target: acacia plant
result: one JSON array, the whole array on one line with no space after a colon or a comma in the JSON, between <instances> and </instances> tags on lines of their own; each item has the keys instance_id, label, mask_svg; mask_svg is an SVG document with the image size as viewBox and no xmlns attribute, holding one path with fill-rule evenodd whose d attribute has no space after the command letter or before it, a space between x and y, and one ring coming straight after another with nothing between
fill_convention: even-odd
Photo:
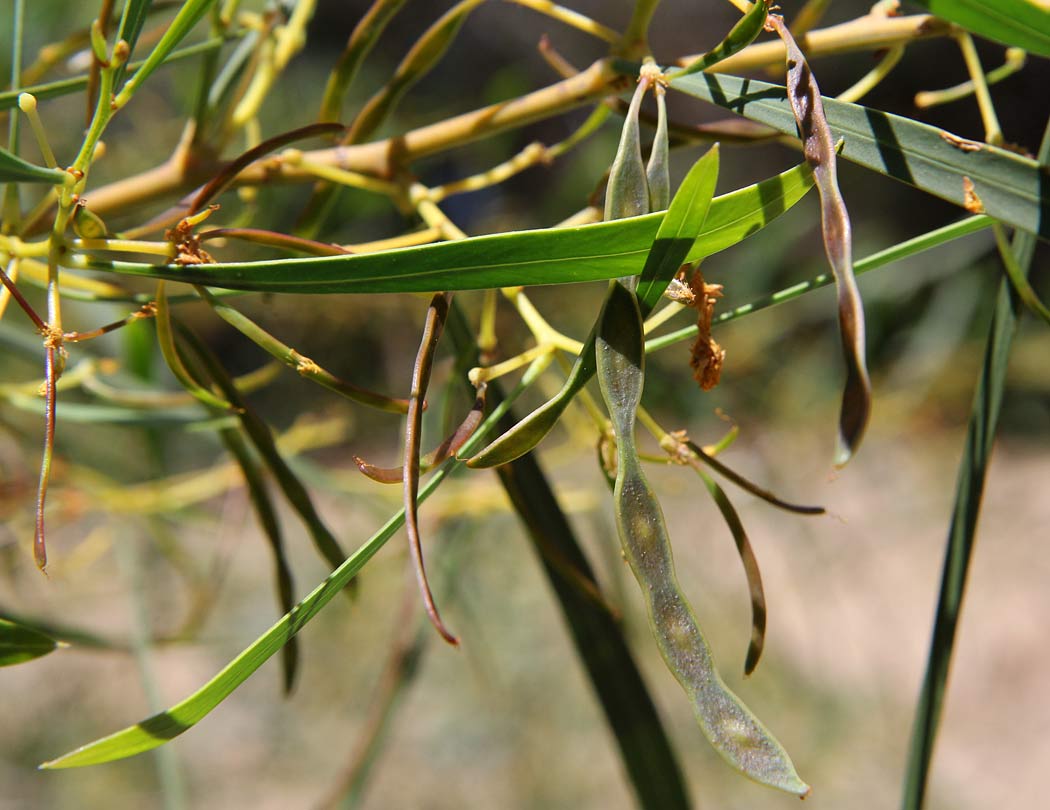
<instances>
[{"instance_id":1,"label":"acacia plant","mask_svg":"<svg viewBox=\"0 0 1050 810\"><path fill-rule=\"evenodd\" d=\"M647 33L659 0L637 0L624 31L547 0L512 1L606 43L608 53L582 69L544 43L542 51L560 79L499 103L378 138L405 95L455 46L459 30L483 0L460 0L433 21L366 103L351 109L343 101L403 0L373 0L330 72L320 105L281 131L264 131L259 116L306 42L313 0L274 0L258 8L234 0L102 1L89 31L53 31L55 43L28 65L21 50L26 0L14 0L11 90L0 95L10 134L0 159L3 182L0 313L29 326L43 341L20 350L40 363L42 383L6 382L3 407L39 409L42 444L32 553L41 572L48 566L47 526L56 510L48 495L56 437L80 421L106 421L130 430L185 419L216 435L240 471L193 488L185 479L153 482L157 503L133 497L131 510L178 509L243 483L270 548L282 617L207 684L168 710L46 762L44 768L80 767L120 759L161 746L199 722L269 658L281 651L286 690L296 681L298 631L341 591L353 596L353 583L382 545L405 529L424 609L437 633L456 646L428 584L418 510L448 477L462 468L494 468L542 559L642 806L666 808L689 805L679 766L614 615L533 453L569 408L581 407L591 422L624 557L639 585L656 645L692 707L702 732L730 765L754 780L803 797L809 792L782 745L722 682L699 623L677 580L664 516L642 462L674 463L695 469L735 539L750 589L753 622L744 671L754 671L764 644L766 605L756 557L720 478L794 514L820 514L823 508L789 503L736 473L718 457L736 433L709 447L656 419L642 404L647 355L691 341L691 367L674 386L717 386L727 351L713 336L714 327L833 283L845 367L835 465L842 468L859 448L871 410L863 307L854 277L982 229L993 230L1004 269L960 471L937 620L915 725L904 802L922 805L990 447L995 433L1012 336L1024 307L1050 321L1027 278L1035 241L1050 236L1047 138L1037 159L1005 144L988 86L1021 66L1024 52L1050 57L1050 15L1034 0L920 1L932 14L903 14L892 0L845 24L819 29L826 2L811 0L788 18L766 0L732 0L742 16L717 44L697 32L697 54L652 53ZM357 468L378 486L399 485L404 506L372 537L336 537L315 508L310 490L288 460L296 438L279 434L250 401L253 390L280 385L284 365L353 406L391 413L390 437L400 436L401 463L388 469L356 456ZM429 295L411 376L385 394L331 373L240 310L247 295L355 293L362 308L379 292ZM446 212L448 198L498 186L516 174L592 147L591 135L608 124L621 131L607 174L578 191L579 211L550 227L469 237ZM815 187L829 272L718 313L722 287L704 279L706 259L754 237ZM975 97L987 131L975 141L857 103L892 71L907 47L932 36L956 40L971 80L925 101ZM854 261L849 212L836 180L840 159L900 180L965 209L959 221ZM158 71L178 71L195 93L175 154L147 171L99 184L95 164L123 146L107 139L112 123L135 113L143 89ZM480 174L437 184L418 166L427 158L582 107L592 110L582 125L561 142L531 144ZM754 185L715 194L720 162L734 157L716 142L778 140L798 147L798 164ZM574 337L557 330L529 298L528 287L598 281L609 286L589 334ZM256 344L275 362L239 377L180 314L194 301ZM272 491L288 502L333 573L297 601ZM375 195L404 215L405 230L346 245L337 211L346 188ZM423 448L424 410L447 397L429 389L436 356L448 350L457 360L446 386L469 391L473 402L433 450ZM86 99L87 127L76 154L54 154L48 142L48 99L77 94ZM818 84L820 56L848 50L878 51L874 67L838 98L822 97ZM55 642L25 623L3 621L4 664L48 653ZM676 94L701 99L743 118L699 125L673 115ZM1012 47L1006 67L985 74L970 32ZM62 309L74 300L79 318L95 304L127 309L117 322L71 326ZM282 227L272 227L254 192L264 184L289 195ZM670 150L713 141L679 183L671 184ZM528 413L513 411L521 394L550 379L561 380L558 392ZM91 340L118 330L128 335L120 357L93 350ZM48 78L86 47L90 66L81 76ZM495 325L514 312L529 337L512 344ZM635 444L639 422L660 448L657 456ZM757 68L780 73L782 84L738 77ZM150 369L154 345L168 370ZM669 331L662 328L684 313L689 322ZM186 393L164 390L172 377Z\"/></svg>"}]
</instances>

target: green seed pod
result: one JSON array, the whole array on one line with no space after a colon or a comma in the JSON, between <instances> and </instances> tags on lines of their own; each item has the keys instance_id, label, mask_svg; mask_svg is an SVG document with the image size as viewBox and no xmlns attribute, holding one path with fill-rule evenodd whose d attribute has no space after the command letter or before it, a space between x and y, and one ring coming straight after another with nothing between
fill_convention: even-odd
<instances>
[{"instance_id":1,"label":"green seed pod","mask_svg":"<svg viewBox=\"0 0 1050 810\"><path fill-rule=\"evenodd\" d=\"M646 169L650 211L661 211L668 208L670 201L669 148L665 92L662 82L658 80L654 85L658 114L657 126L651 151Z\"/></svg>"},{"instance_id":2,"label":"green seed pod","mask_svg":"<svg viewBox=\"0 0 1050 810\"><path fill-rule=\"evenodd\" d=\"M645 166L642 159L638 119L642 100L650 85L650 81L643 77L639 82L630 104L622 130L619 145L610 171L605 203L605 221L649 214L649 194Z\"/></svg>"},{"instance_id":3,"label":"green seed pod","mask_svg":"<svg viewBox=\"0 0 1050 810\"><path fill-rule=\"evenodd\" d=\"M811 790L798 776L784 748L726 686L714 666L709 646L676 578L671 547L661 507L642 470L634 440L635 420L644 382L644 338L637 296L618 282L612 283L600 316L595 347L600 388L612 419L617 442L617 473L614 491L615 518L623 551L645 598L652 630L665 663L689 696L702 732L727 762L750 778L767 785L804 797Z\"/></svg>"}]
</instances>

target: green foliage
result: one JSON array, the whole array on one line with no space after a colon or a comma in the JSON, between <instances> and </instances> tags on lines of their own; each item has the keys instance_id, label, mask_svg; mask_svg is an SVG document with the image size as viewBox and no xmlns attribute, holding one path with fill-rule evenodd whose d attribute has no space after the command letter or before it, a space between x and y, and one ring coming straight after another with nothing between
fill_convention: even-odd
<instances>
[{"instance_id":1,"label":"green foliage","mask_svg":"<svg viewBox=\"0 0 1050 810\"><path fill-rule=\"evenodd\" d=\"M745 673L755 670L766 638L767 601L755 549L716 475L797 516L825 511L786 502L716 458L735 436L706 448L643 407L643 388L694 386L646 369L648 354L692 338L692 373L704 392L718 384L725 353L711 329L834 282L847 373L839 422L839 467L856 452L871 409L864 311L854 277L990 227L995 231L1004 269L959 475L938 614L908 765L905 805L923 804L986 472L1005 393L1005 372L1022 307L1048 317L1029 271L1035 242L1050 237L1047 144L1037 160L1004 148L984 74L967 33L920 18L865 17L856 36L836 26L810 38L805 56L774 6L755 1L713 49L659 70L647 42L659 2L640 0L622 33L562 6L530 0L516 2L603 42L609 52L582 72L546 44L543 52L562 80L490 106L408 128L402 102L422 82L455 99L466 94L440 72L478 19L507 7L462 0L423 29L387 77L372 67L376 44L393 29L404 0L373 0L323 81L295 57L312 56L314 2L260 4L191 0L171 6L126 0L117 18L107 2L89 31L46 31L55 44L32 66L15 65L0 113L27 115L47 167L25 160L16 122L0 158L0 181L8 184L0 233L0 335L12 344L11 360L43 367L43 378L0 382L4 415L29 412L42 427L44 448L33 514L35 560L46 565L45 528L58 512L47 496L54 456L64 503L143 525L165 512L180 532L194 505L243 486L268 549L279 619L204 685L167 709L44 763L46 770L94 765L157 749L202 721L278 651L284 689L291 693L307 650L296 635L351 583L404 524L425 609L444 640L459 643L441 622L423 561L424 535L462 518L454 508L418 515L418 507L463 468L493 468L540 560L641 807L689 807L688 781L631 649L650 642L682 689L705 737L730 765L758 782L801 797L809 792L785 749L724 682L674 563L672 532L647 464L692 466L715 504L701 534L723 522L736 544L750 591L752 623ZM883 81L902 51L924 34L956 37L973 84L951 97L976 96L989 143L960 137L910 117L823 96L815 80L827 51L892 49L852 95ZM405 414L399 465L385 468L353 454L355 486L400 482L404 505L366 539L324 517L313 487L338 481L350 452L322 430L281 429L284 417L313 409L313 401L280 391L281 415L263 399L282 368L364 420ZM566 425L612 486L602 497L648 615L651 639L634 639L618 615L631 601L600 582L534 452L557 425ZM298 293L311 328L323 323L326 305L369 310L366 334L385 350L419 345L411 373L379 393L320 366L264 319L268 301ZM973 215L853 261L853 227L836 171L839 157L961 207ZM572 188L577 215L526 230L500 221L499 232L470 237L465 213L448 198L506 188L514 177L544 164L564 165L586 151L605 204L589 187ZM724 285L706 283L701 264L746 242L756 257L792 253L787 241L817 227L800 204L815 185L820 199L820 230L831 271L780 290L772 272L758 295L715 313ZM167 65L175 83L196 87L196 103L174 153L149 170L101 183L100 159L160 123L142 92ZM1050 14L1028 0L948 3L922 5L978 35L1050 57ZM711 136L728 142L778 139L800 149L805 162L716 196L738 154L715 142L678 181L671 150ZM583 342L553 327L560 316L538 285L562 289L607 280L607 296ZM331 573L297 602L292 551L271 490L275 485ZM107 425L143 451L116 471L61 438L74 424ZM28 661L57 647L48 634L0 619L0 666ZM382 714L361 747L370 762L425 637L400 646ZM592 114L561 141L503 153L525 127L587 106ZM235 350L203 336L219 320L278 362L238 378ZM409 318L380 321L381 295L431 294L420 340ZM730 111L746 120L697 125L676 119L675 92ZM164 456L179 454L191 431L224 456L192 461L189 473L168 476ZM71 141L46 125L84 90L89 125ZM448 181L449 157L482 140L474 161L501 155L494 165ZM198 589L200 610L172 639L193 639L215 600L214 583ZM731 66L784 68L784 85L714 72ZM401 226L392 237L354 207L365 195ZM88 74L64 78L57 69L84 46L94 58ZM302 68L319 98L287 100ZM158 544L173 569L188 570L175 538ZM339 461L298 459L304 449L336 444ZM127 326L132 331L122 360L103 337ZM595 134L615 112L623 115L618 144ZM355 797L369 768L363 759L347 769ZM653 335L681 311L692 311L692 325ZM426 454L423 438L443 420L445 441ZM657 103L651 146L644 99L651 90ZM810 2L801 16L809 29L828 5ZM764 30L780 35L784 51L754 43ZM74 332L67 323L96 314L100 327ZM462 388L474 394L466 418L455 419ZM133 646L144 661L151 634L142 627ZM652 454L634 436L640 425L660 448ZM113 321L110 311L126 301L141 307ZM71 632L73 646L95 646L92 634ZM526 369L505 394L498 378ZM455 355L451 372L439 359L448 342ZM530 397L535 404L519 418L510 409ZM769 351L782 365L791 353L780 346ZM340 340L341 355L364 353ZM385 504L373 487L362 500Z\"/></svg>"},{"instance_id":2,"label":"green foliage","mask_svg":"<svg viewBox=\"0 0 1050 810\"><path fill-rule=\"evenodd\" d=\"M961 25L977 35L1003 43L1019 47L1034 54L1050 57L1050 17L1045 6L1036 0L915 0L933 14Z\"/></svg>"},{"instance_id":3,"label":"green foliage","mask_svg":"<svg viewBox=\"0 0 1050 810\"><path fill-rule=\"evenodd\" d=\"M32 660L48 654L56 649L57 643L53 638L32 628L4 619L0 618L0 666L10 666Z\"/></svg>"}]
</instances>

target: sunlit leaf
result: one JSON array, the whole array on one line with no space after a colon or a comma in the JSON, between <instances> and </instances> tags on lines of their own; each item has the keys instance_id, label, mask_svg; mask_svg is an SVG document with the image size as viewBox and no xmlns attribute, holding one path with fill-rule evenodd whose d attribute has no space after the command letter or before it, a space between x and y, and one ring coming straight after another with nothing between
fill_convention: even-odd
<instances>
[{"instance_id":1,"label":"sunlit leaf","mask_svg":"<svg viewBox=\"0 0 1050 810\"><path fill-rule=\"evenodd\" d=\"M971 210L977 200L989 216L1050 239L1050 194L1046 194L1047 174L1033 159L986 144L961 138L942 129L882 111L825 97L822 103L835 140L844 139L842 157ZM755 80L722 75L698 74L672 79L672 88L715 103L794 137L796 125L785 87ZM971 185L974 196L968 196L966 179Z\"/></svg>"},{"instance_id":2,"label":"sunlit leaf","mask_svg":"<svg viewBox=\"0 0 1050 810\"><path fill-rule=\"evenodd\" d=\"M1005 44L1019 47L1031 53L1050 58L1050 8L1036 0L914 0L917 4L925 7L934 15L957 24L980 36Z\"/></svg>"},{"instance_id":3,"label":"sunlit leaf","mask_svg":"<svg viewBox=\"0 0 1050 810\"><path fill-rule=\"evenodd\" d=\"M45 655L53 651L59 645L54 639L32 628L4 619L0 618L0 666L8 666L25 662Z\"/></svg>"},{"instance_id":4,"label":"sunlit leaf","mask_svg":"<svg viewBox=\"0 0 1050 810\"><path fill-rule=\"evenodd\" d=\"M664 211L640 217L581 226L506 233L374 253L255 262L165 266L86 259L83 266L118 273L176 280L229 289L301 293L363 293L479 289L508 286L566 283L601 280L640 273L664 215ZM751 186L715 198L702 228L685 261L695 261L727 248L758 231L801 199L812 185L812 170L803 165Z\"/></svg>"},{"instance_id":5,"label":"sunlit leaf","mask_svg":"<svg viewBox=\"0 0 1050 810\"><path fill-rule=\"evenodd\" d=\"M653 309L689 254L694 240L694 234L702 232L704 223L710 210L719 170L719 151L717 143L700 159L696 162L680 185L660 226L639 278L637 292L644 317Z\"/></svg>"},{"instance_id":6,"label":"sunlit leaf","mask_svg":"<svg viewBox=\"0 0 1050 810\"><path fill-rule=\"evenodd\" d=\"M66 171L38 166L28 162L0 147L0 182L25 182L36 183L63 184L67 175Z\"/></svg>"}]
</instances>

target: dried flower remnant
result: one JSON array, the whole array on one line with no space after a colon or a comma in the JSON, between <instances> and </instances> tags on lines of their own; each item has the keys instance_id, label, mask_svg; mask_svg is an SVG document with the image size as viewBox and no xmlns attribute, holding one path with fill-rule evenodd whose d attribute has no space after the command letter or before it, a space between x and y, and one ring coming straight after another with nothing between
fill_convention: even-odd
<instances>
[{"instance_id":1,"label":"dried flower remnant","mask_svg":"<svg viewBox=\"0 0 1050 810\"><path fill-rule=\"evenodd\" d=\"M968 176L963 176L962 180L963 190L963 204L965 209L972 214L985 214L985 209L983 203L976 191L973 181Z\"/></svg>"},{"instance_id":2,"label":"dried flower remnant","mask_svg":"<svg viewBox=\"0 0 1050 810\"><path fill-rule=\"evenodd\" d=\"M173 244L175 248L175 256L174 263L181 265L194 265L215 263L213 257L201 247L201 238L192 230L218 209L219 205L211 205L199 213L184 218L174 227L165 231L165 239Z\"/></svg>"},{"instance_id":3,"label":"dried flower remnant","mask_svg":"<svg viewBox=\"0 0 1050 810\"><path fill-rule=\"evenodd\" d=\"M689 304L698 311L697 323L698 333L691 350L690 364L697 382L705 392L718 385L726 354L725 349L710 335L715 303L717 299L722 297L723 285L706 283L698 267L693 273L689 281L689 287L693 298Z\"/></svg>"},{"instance_id":4,"label":"dried flower remnant","mask_svg":"<svg viewBox=\"0 0 1050 810\"><path fill-rule=\"evenodd\" d=\"M977 152L981 150L984 145L978 142L962 138L943 130L940 134L941 139L950 145L964 152Z\"/></svg>"}]
</instances>

